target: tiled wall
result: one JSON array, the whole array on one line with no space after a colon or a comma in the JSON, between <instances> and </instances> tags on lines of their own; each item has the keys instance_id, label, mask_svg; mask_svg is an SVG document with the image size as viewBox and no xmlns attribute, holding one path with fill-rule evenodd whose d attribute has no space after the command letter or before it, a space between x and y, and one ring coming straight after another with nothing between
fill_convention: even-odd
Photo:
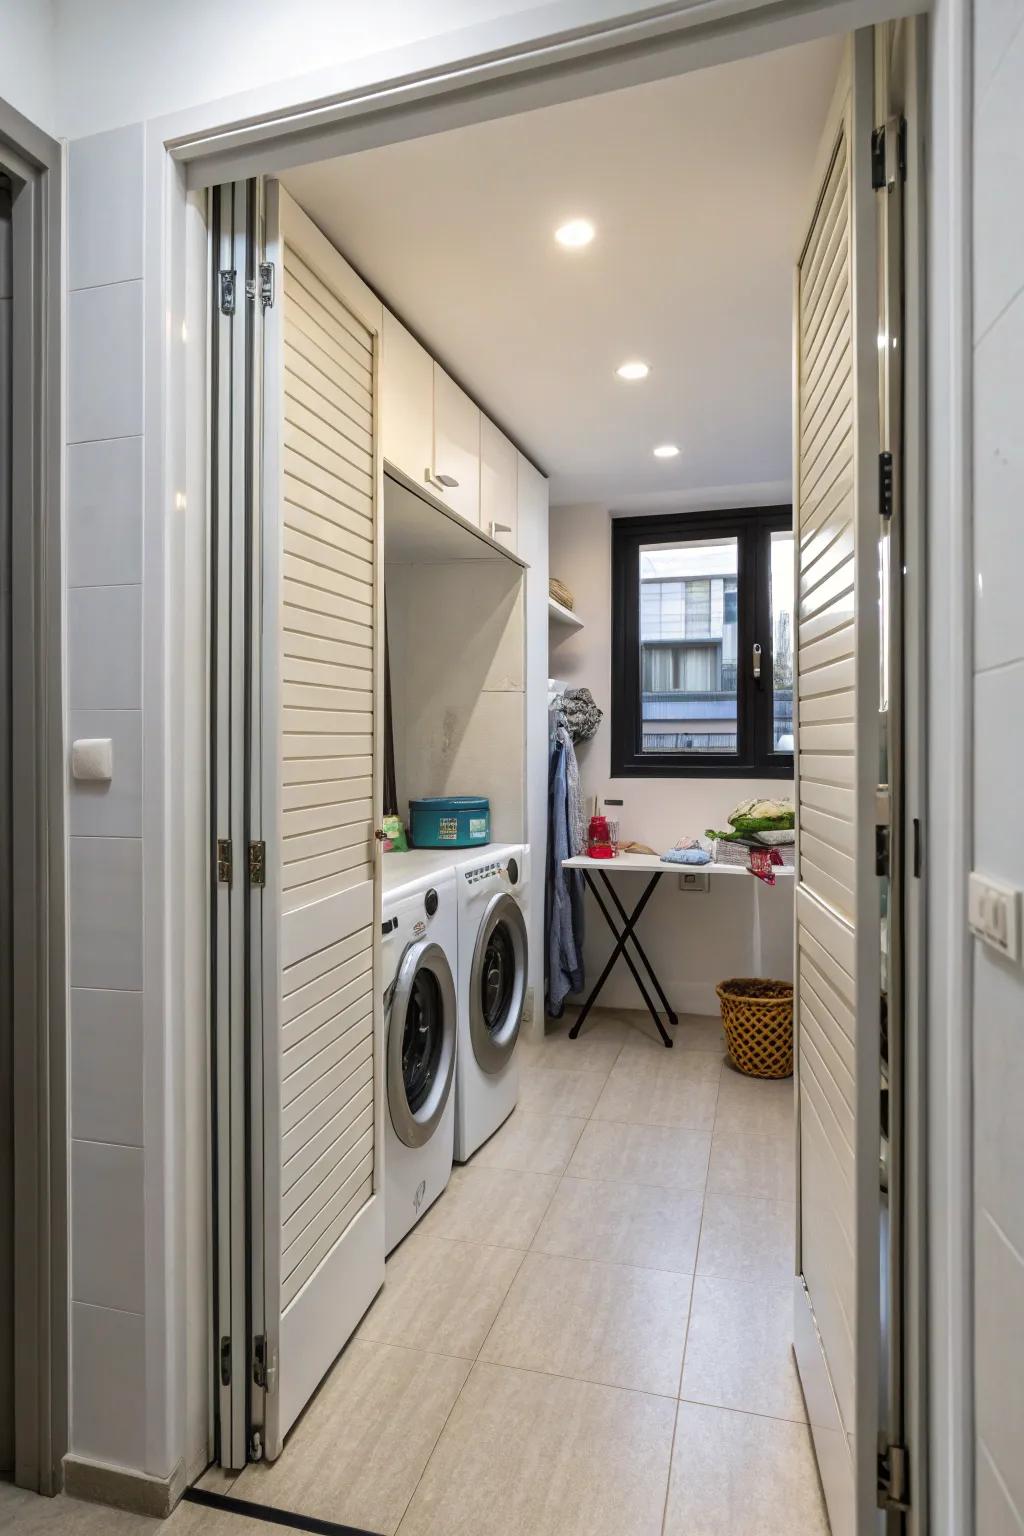
<instances>
[{"instance_id":1,"label":"tiled wall","mask_svg":"<svg viewBox=\"0 0 1024 1536\"><path fill-rule=\"evenodd\" d=\"M68 782L69 875L71 1180L71 1452L91 1459L142 1468L146 1463L145 1250L144 1234L143 867L142 692L143 634L143 128L139 126L76 141L69 152L67 524L67 737L111 737L114 775L110 785Z\"/></svg>"},{"instance_id":2,"label":"tiled wall","mask_svg":"<svg viewBox=\"0 0 1024 1536\"><path fill-rule=\"evenodd\" d=\"M976 0L974 77L974 546L975 576L974 789L974 868L1024 888L1024 822L1019 813L1024 741L1024 205L1024 5L1020 0ZM977 1528L979 1536L1024 1536L1024 1327L1024 971L976 943L974 978L974 1123L975 1127Z\"/></svg>"}]
</instances>

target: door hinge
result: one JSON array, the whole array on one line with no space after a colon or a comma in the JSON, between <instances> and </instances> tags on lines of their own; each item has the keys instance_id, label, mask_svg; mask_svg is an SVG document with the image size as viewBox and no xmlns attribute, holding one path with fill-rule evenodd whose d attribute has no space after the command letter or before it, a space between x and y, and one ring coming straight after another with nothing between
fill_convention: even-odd
<instances>
[{"instance_id":1,"label":"door hinge","mask_svg":"<svg viewBox=\"0 0 1024 1536\"><path fill-rule=\"evenodd\" d=\"M231 1382L231 1338L225 1335L220 1342L220 1381L223 1386L229 1386Z\"/></svg>"},{"instance_id":2,"label":"door hinge","mask_svg":"<svg viewBox=\"0 0 1024 1536\"><path fill-rule=\"evenodd\" d=\"M906 181L907 157L906 151L907 133L906 119L894 118L873 130L871 140L871 161L872 189L877 190L892 190L898 182Z\"/></svg>"},{"instance_id":3,"label":"door hinge","mask_svg":"<svg viewBox=\"0 0 1024 1536\"><path fill-rule=\"evenodd\" d=\"M892 518L894 506L894 468L893 453L887 450L880 453L879 458L879 511L881 516L887 520Z\"/></svg>"},{"instance_id":4,"label":"door hinge","mask_svg":"<svg viewBox=\"0 0 1024 1536\"><path fill-rule=\"evenodd\" d=\"M876 825L875 834L875 857L876 875L880 877L888 877L890 873L890 828L886 825Z\"/></svg>"},{"instance_id":5,"label":"door hinge","mask_svg":"<svg viewBox=\"0 0 1024 1536\"><path fill-rule=\"evenodd\" d=\"M250 1443L249 1460L257 1462L263 1460L263 1447L261 1434L259 1430L253 1430L250 1439Z\"/></svg>"},{"instance_id":6,"label":"door hinge","mask_svg":"<svg viewBox=\"0 0 1024 1536\"><path fill-rule=\"evenodd\" d=\"M276 1384L276 1359L270 1346L266 1335L255 1336L253 1347L253 1380L255 1385L268 1392L273 1392Z\"/></svg>"},{"instance_id":7,"label":"door hinge","mask_svg":"<svg viewBox=\"0 0 1024 1536\"><path fill-rule=\"evenodd\" d=\"M219 306L222 313L227 316L233 316L236 308L237 276L235 269L222 269L219 273Z\"/></svg>"},{"instance_id":8,"label":"door hinge","mask_svg":"<svg viewBox=\"0 0 1024 1536\"><path fill-rule=\"evenodd\" d=\"M230 839L217 839L216 861L217 883L231 885L233 874L233 868L232 845Z\"/></svg>"},{"instance_id":9,"label":"door hinge","mask_svg":"<svg viewBox=\"0 0 1024 1536\"><path fill-rule=\"evenodd\" d=\"M906 1447L892 1445L881 1448L878 1458L877 1502L879 1508L888 1511L902 1511L910 1508L909 1493L909 1456Z\"/></svg>"},{"instance_id":10,"label":"door hinge","mask_svg":"<svg viewBox=\"0 0 1024 1536\"><path fill-rule=\"evenodd\" d=\"M273 306L275 295L275 269L273 263L261 263L259 267L259 294L261 306L264 310Z\"/></svg>"},{"instance_id":11,"label":"door hinge","mask_svg":"<svg viewBox=\"0 0 1024 1536\"><path fill-rule=\"evenodd\" d=\"M257 887L264 887L266 876L266 846L264 840L250 842L248 850L248 869L250 885Z\"/></svg>"}]
</instances>

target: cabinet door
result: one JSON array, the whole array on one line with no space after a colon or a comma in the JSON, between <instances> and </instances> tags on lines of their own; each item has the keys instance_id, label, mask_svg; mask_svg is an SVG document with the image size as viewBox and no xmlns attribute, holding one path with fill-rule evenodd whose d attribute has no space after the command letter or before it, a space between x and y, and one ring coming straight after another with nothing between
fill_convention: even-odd
<instances>
[{"instance_id":1,"label":"cabinet door","mask_svg":"<svg viewBox=\"0 0 1024 1536\"><path fill-rule=\"evenodd\" d=\"M469 521L480 525L480 452L481 412L475 404L435 362L434 367L434 420L433 489L451 508Z\"/></svg>"},{"instance_id":2,"label":"cabinet door","mask_svg":"<svg viewBox=\"0 0 1024 1536\"><path fill-rule=\"evenodd\" d=\"M434 362L430 356L390 312L384 310L383 349L381 367L381 433L384 458L419 485L429 483L433 465Z\"/></svg>"},{"instance_id":3,"label":"cabinet door","mask_svg":"<svg viewBox=\"0 0 1024 1536\"><path fill-rule=\"evenodd\" d=\"M514 552L517 548L517 451L505 435L486 417L481 417L480 473L480 523L484 531Z\"/></svg>"}]
</instances>

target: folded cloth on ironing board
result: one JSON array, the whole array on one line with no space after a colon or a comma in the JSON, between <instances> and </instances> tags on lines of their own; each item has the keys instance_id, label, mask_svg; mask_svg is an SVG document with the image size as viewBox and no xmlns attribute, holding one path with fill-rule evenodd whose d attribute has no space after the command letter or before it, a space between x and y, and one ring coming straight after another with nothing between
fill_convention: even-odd
<instances>
[{"instance_id":1,"label":"folded cloth on ironing board","mask_svg":"<svg viewBox=\"0 0 1024 1536\"><path fill-rule=\"evenodd\" d=\"M711 853L697 845L696 847L670 849L661 855L661 861L674 864L687 865L704 865L711 862Z\"/></svg>"}]
</instances>

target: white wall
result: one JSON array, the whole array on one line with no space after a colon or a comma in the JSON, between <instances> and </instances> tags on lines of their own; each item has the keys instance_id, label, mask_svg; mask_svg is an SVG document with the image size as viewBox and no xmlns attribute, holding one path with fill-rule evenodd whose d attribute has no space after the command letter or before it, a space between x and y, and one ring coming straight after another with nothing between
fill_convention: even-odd
<instances>
[{"instance_id":1,"label":"white wall","mask_svg":"<svg viewBox=\"0 0 1024 1536\"><path fill-rule=\"evenodd\" d=\"M1024 621L1020 615L1024 581L1024 110L1024 7L976 0L974 39L974 530L974 868L1024 888L1024 825L1013 809L1019 804L1024 760ZM980 1536L1024 1536L1024 1137L1024 971L976 942L973 983L976 1417L976 1529Z\"/></svg>"},{"instance_id":2,"label":"white wall","mask_svg":"<svg viewBox=\"0 0 1024 1536\"><path fill-rule=\"evenodd\" d=\"M607 507L594 504L553 509L550 520L550 571L571 588L584 629L571 631L555 622L550 629L550 675L568 686L588 686L605 715L594 738L577 748L585 797L621 798L624 805L607 809L620 820L621 836L666 851L681 837L702 835L709 827L726 827L729 813L739 801L759 795L791 795L792 781L712 778L612 778L610 774L611 620L611 518ZM755 922L760 923L764 970L779 979L792 979L792 881L786 876L771 889L751 877L746 880L720 880L708 896L680 892L677 880L663 879L640 924L640 934L673 1006L689 1012L717 1013L716 983L730 976L752 974ZM611 947L607 925L592 903L587 906L586 968L589 980L598 974ZM644 1006L625 966L615 967L601 999L610 1006Z\"/></svg>"},{"instance_id":3,"label":"white wall","mask_svg":"<svg viewBox=\"0 0 1024 1536\"><path fill-rule=\"evenodd\" d=\"M56 134L56 40L53 0L3 0L0 10L0 97L38 127L51 134Z\"/></svg>"}]
</instances>

